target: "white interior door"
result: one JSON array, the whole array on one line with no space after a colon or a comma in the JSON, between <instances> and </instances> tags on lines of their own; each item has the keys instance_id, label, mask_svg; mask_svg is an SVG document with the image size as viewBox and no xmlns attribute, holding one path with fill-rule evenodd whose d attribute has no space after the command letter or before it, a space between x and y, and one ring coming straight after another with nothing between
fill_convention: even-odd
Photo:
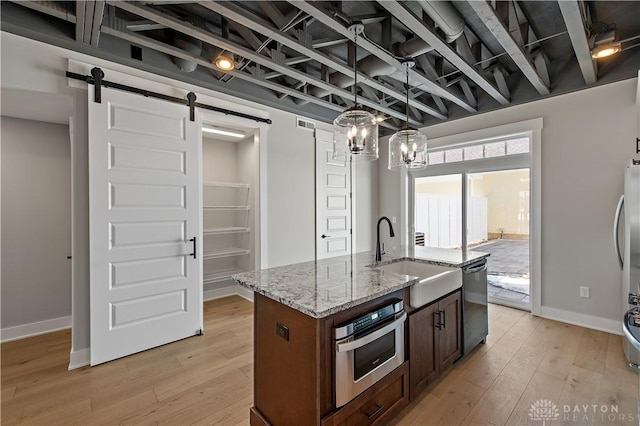
<instances>
[{"instance_id":1,"label":"white interior door","mask_svg":"<svg viewBox=\"0 0 640 426\"><path fill-rule=\"evenodd\" d=\"M350 164L332 159L333 143L333 135L328 131L316 130L316 252L316 257L320 259L350 254L351 250L351 217Z\"/></svg>"},{"instance_id":2,"label":"white interior door","mask_svg":"<svg viewBox=\"0 0 640 426\"><path fill-rule=\"evenodd\" d=\"M196 122L189 121L189 111L186 106L106 88L102 88L102 103L94 103L94 87L89 86L90 278L91 366L197 334L202 329L202 271L200 257L200 238L190 240L201 235L201 198L199 181L200 167L201 135Z\"/></svg>"}]
</instances>

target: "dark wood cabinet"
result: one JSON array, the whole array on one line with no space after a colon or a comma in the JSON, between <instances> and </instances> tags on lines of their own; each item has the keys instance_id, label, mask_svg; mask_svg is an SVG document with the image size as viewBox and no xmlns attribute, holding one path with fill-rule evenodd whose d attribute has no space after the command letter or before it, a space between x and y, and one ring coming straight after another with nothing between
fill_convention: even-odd
<instances>
[{"instance_id":1,"label":"dark wood cabinet","mask_svg":"<svg viewBox=\"0 0 640 426\"><path fill-rule=\"evenodd\" d=\"M409 319L410 394L412 399L416 396L438 377L441 373L453 364L462 354L462 341L461 290L457 291L433 303L420 308L410 314Z\"/></svg>"},{"instance_id":2,"label":"dark wood cabinet","mask_svg":"<svg viewBox=\"0 0 640 426\"><path fill-rule=\"evenodd\" d=\"M400 290L321 319L315 319L281 303L256 293L254 304L254 406L251 410L251 426L286 425L340 425L383 424L387 422L409 403L408 362L404 363L384 378L343 407L336 409L334 388L335 344L332 340L333 326L390 303L392 300L405 299L405 290Z\"/></svg>"},{"instance_id":3,"label":"dark wood cabinet","mask_svg":"<svg viewBox=\"0 0 640 426\"><path fill-rule=\"evenodd\" d=\"M369 389L339 410L324 418L320 426L358 426L386 424L409 403L409 382L408 378L409 372L408 363L407 361Z\"/></svg>"}]
</instances>

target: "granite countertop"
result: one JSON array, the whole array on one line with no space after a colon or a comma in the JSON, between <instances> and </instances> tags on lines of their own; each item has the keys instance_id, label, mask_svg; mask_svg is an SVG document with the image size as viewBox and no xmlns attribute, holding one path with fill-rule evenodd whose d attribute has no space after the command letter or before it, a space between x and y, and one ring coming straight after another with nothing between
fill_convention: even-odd
<instances>
[{"instance_id":1,"label":"granite countertop","mask_svg":"<svg viewBox=\"0 0 640 426\"><path fill-rule=\"evenodd\" d=\"M376 264L374 253L366 252L272 268L233 275L233 279L239 284L256 292L286 305L314 318L322 318L415 284L418 280L405 275L377 270L372 267L379 266L401 260L410 260L452 267L463 267L488 256L488 253L442 249L410 246L393 250L384 255L382 262Z\"/></svg>"}]
</instances>

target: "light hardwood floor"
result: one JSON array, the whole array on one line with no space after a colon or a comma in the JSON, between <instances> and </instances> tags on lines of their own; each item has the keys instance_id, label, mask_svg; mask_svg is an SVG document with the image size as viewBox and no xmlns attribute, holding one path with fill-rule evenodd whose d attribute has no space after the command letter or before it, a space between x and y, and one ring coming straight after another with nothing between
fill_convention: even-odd
<instances>
[{"instance_id":1,"label":"light hardwood floor","mask_svg":"<svg viewBox=\"0 0 640 426\"><path fill-rule=\"evenodd\" d=\"M1 425L26 424L53 425L71 424L82 425L102 424L184 425L191 424L227 425L248 424L249 408L252 404L252 304L237 296L205 303L205 335L184 340L95 367L67 371L70 346L70 332L64 331L2 344L1 409ZM398 425L473 424L542 424L542 420L532 420L529 415L531 405L540 400L548 400L557 405L561 416L553 424L582 425L586 424L637 425L640 377L626 368L620 337L531 316L527 313L490 304L490 333L487 343L456 364L444 378L410 405L394 422ZM569 419L565 417L564 406L570 407ZM615 405L615 419L609 418ZM602 415L603 406L610 412Z\"/></svg>"}]
</instances>

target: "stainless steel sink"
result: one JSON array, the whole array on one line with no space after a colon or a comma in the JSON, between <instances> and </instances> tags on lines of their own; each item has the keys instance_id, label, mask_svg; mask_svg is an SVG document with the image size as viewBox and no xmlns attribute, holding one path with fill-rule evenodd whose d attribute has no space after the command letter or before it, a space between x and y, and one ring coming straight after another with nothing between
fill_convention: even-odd
<instances>
[{"instance_id":1,"label":"stainless steel sink","mask_svg":"<svg viewBox=\"0 0 640 426\"><path fill-rule=\"evenodd\" d=\"M462 285L462 272L460 268L454 268L418 262L404 260L376 267L374 268L383 272L407 276L407 279L418 279L419 281L410 288L410 302L413 307L417 307L425 305L461 287Z\"/></svg>"}]
</instances>

